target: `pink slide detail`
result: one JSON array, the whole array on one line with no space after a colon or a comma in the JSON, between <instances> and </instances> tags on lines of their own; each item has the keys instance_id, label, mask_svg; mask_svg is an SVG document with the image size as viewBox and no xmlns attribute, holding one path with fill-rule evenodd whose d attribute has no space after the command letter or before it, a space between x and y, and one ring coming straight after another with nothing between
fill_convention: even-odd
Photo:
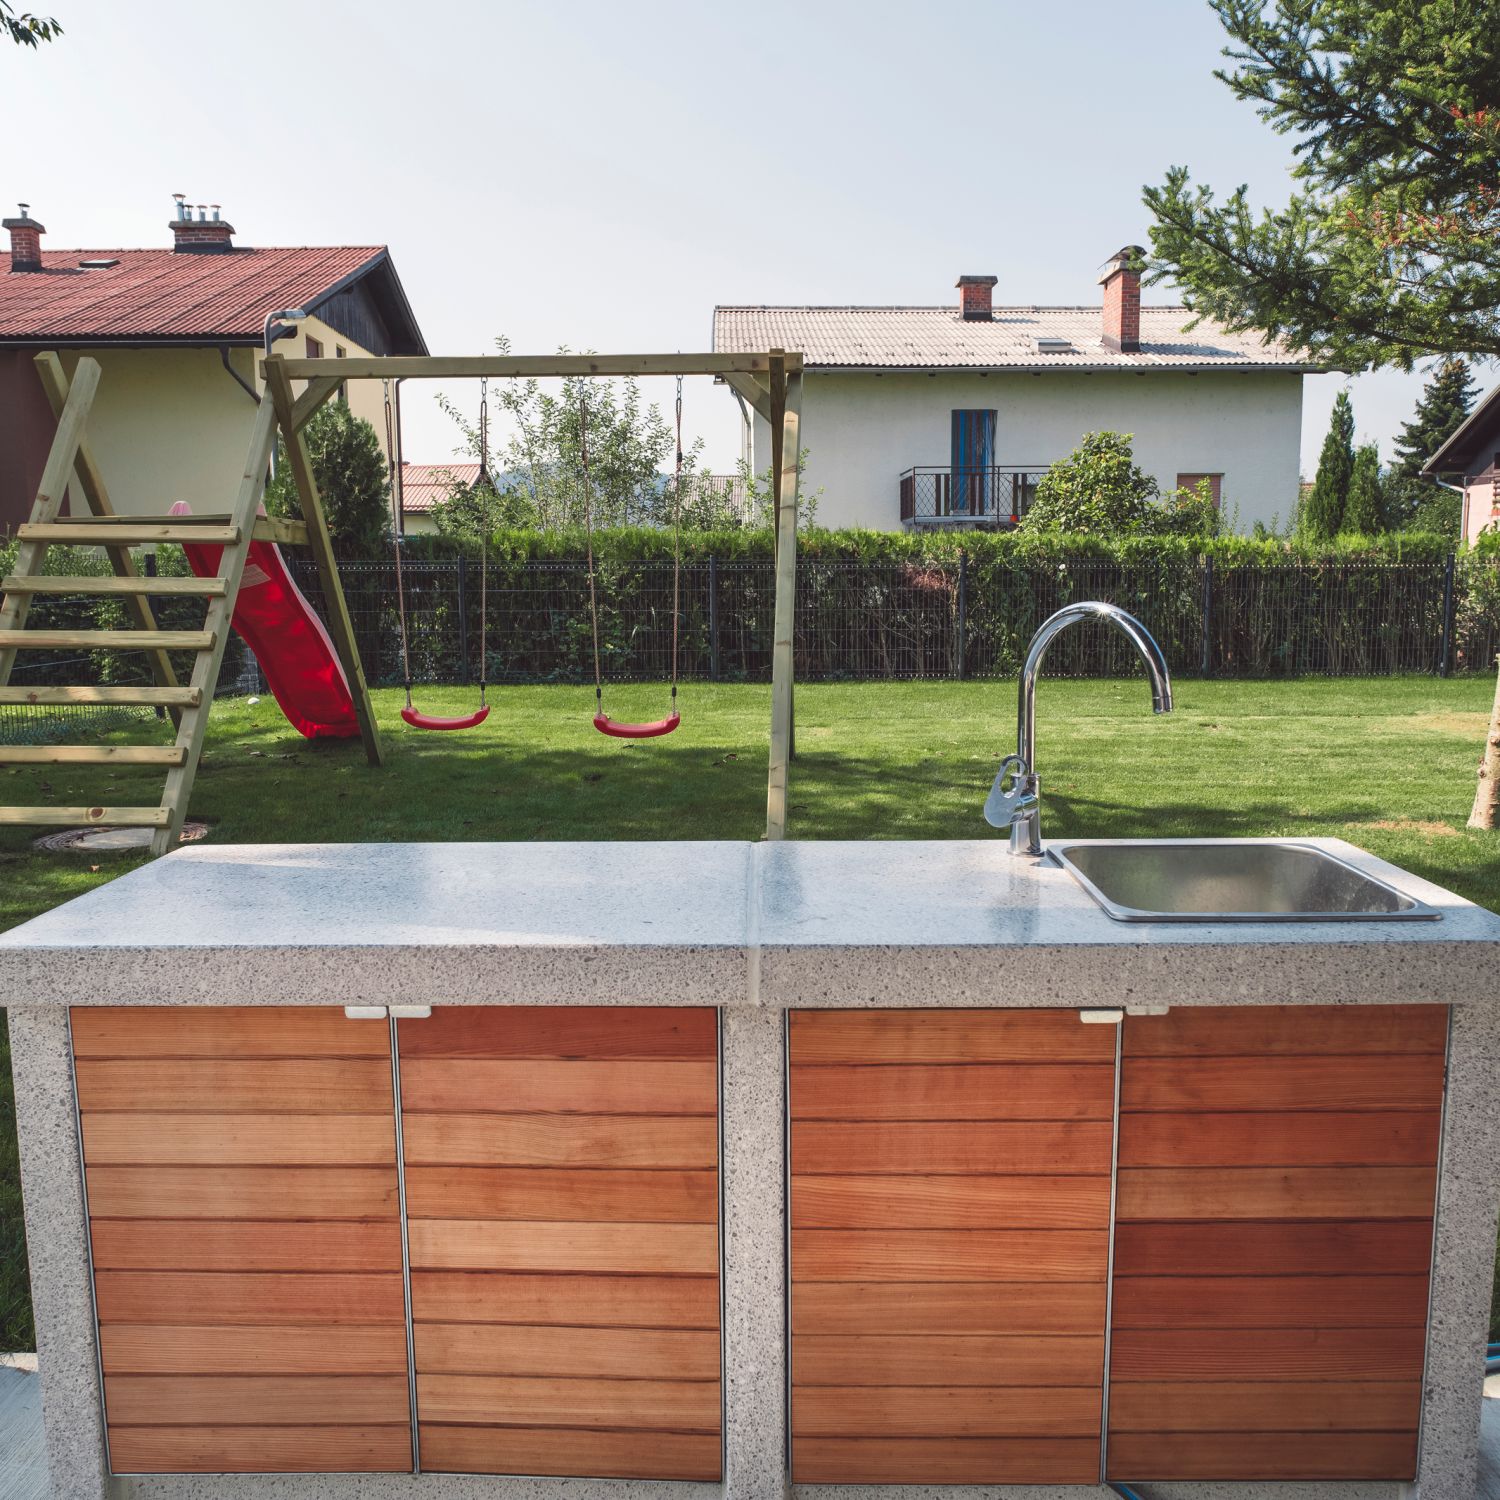
<instances>
[{"instance_id":1,"label":"pink slide detail","mask_svg":"<svg viewBox=\"0 0 1500 1500\"><path fill-rule=\"evenodd\" d=\"M251 546L232 618L234 628L256 656L272 693L290 723L306 738L353 738L360 732L350 688L326 629L288 573L277 545L256 540ZM200 578L217 575L222 548L216 545L188 544L183 547L193 572ZM170 508L173 515L192 514L187 502L177 502Z\"/></svg>"}]
</instances>

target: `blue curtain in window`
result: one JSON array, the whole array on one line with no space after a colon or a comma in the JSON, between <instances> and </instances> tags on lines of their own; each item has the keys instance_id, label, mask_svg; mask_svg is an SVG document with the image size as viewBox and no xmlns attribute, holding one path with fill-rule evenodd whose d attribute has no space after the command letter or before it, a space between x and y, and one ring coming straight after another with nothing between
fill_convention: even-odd
<instances>
[{"instance_id":1,"label":"blue curtain in window","mask_svg":"<svg viewBox=\"0 0 1500 1500\"><path fill-rule=\"evenodd\" d=\"M951 417L950 464L951 472L950 513L984 516L993 513L993 466L995 462L996 410L952 410Z\"/></svg>"}]
</instances>

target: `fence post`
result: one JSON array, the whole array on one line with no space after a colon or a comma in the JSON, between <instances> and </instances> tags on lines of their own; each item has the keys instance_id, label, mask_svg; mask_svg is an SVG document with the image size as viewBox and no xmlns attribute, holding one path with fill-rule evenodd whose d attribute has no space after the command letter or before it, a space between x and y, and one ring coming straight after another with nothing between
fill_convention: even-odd
<instances>
[{"instance_id":1,"label":"fence post","mask_svg":"<svg viewBox=\"0 0 1500 1500\"><path fill-rule=\"evenodd\" d=\"M719 631L718 627L719 599L718 560L714 554L708 557L708 628L709 634L710 680L717 682L719 678Z\"/></svg>"},{"instance_id":2,"label":"fence post","mask_svg":"<svg viewBox=\"0 0 1500 1500\"><path fill-rule=\"evenodd\" d=\"M961 680L965 677L966 663L967 629L966 625L967 607L967 551L961 550L959 556L957 611L956 633L957 643L956 677Z\"/></svg>"},{"instance_id":3,"label":"fence post","mask_svg":"<svg viewBox=\"0 0 1500 1500\"><path fill-rule=\"evenodd\" d=\"M1455 619L1455 554L1450 553L1446 560L1444 572L1442 636L1439 675L1445 678L1450 675Z\"/></svg>"},{"instance_id":4,"label":"fence post","mask_svg":"<svg viewBox=\"0 0 1500 1500\"><path fill-rule=\"evenodd\" d=\"M1212 638L1213 598L1213 554L1204 554L1202 598L1202 632L1201 677L1211 678L1213 667Z\"/></svg>"},{"instance_id":5,"label":"fence post","mask_svg":"<svg viewBox=\"0 0 1500 1500\"><path fill-rule=\"evenodd\" d=\"M461 552L458 561L458 626L461 684L468 685L470 681L468 643L467 598L467 555Z\"/></svg>"}]
</instances>

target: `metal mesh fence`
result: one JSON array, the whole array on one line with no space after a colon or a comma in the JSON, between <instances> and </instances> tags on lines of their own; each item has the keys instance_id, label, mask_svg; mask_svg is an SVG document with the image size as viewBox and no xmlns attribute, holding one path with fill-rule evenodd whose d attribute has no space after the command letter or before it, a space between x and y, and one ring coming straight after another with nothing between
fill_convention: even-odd
<instances>
[{"instance_id":1,"label":"metal mesh fence","mask_svg":"<svg viewBox=\"0 0 1500 1500\"><path fill-rule=\"evenodd\" d=\"M1247 678L1488 670L1500 649L1500 563L1451 558L1445 562L1306 560L1231 566L1198 559L1159 562L1005 560L983 564L831 560L799 559L795 646L799 680L944 679L1014 675L1035 628L1058 607L1083 598L1111 601L1137 615L1156 636L1178 674ZM487 573L488 625L485 629L477 561L410 561L404 566L412 677L417 682L538 683L591 681L592 643L586 563L582 561L492 563ZM775 567L769 560L725 561L709 558L683 564L680 587L680 674L688 680L770 681ZM598 580L603 673L614 681L662 680L670 675L674 610L672 563L600 562ZM368 681L389 686L404 679L394 572L387 563L353 563L340 571ZM141 654L96 653L86 658L21 654L12 673L12 684L145 682L148 668ZM1116 632L1090 629L1059 636L1046 659L1049 676L1122 676L1139 670L1132 650ZM39 627L94 628L125 623L117 600L38 596L30 620ZM23 705L0 708L0 742L57 738L75 716ZM226 653L220 693L264 691L254 660L235 638ZM168 599L157 604L163 628L194 628L201 617L201 601ZM324 607L315 567L293 560L290 571L316 608ZM93 709L95 724L141 710Z\"/></svg>"}]
</instances>

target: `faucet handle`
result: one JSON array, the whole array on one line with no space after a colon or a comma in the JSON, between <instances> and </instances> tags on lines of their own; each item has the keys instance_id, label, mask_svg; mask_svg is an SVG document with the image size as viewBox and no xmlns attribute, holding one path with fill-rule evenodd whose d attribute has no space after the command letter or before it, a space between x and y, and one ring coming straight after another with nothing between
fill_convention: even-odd
<instances>
[{"instance_id":1,"label":"faucet handle","mask_svg":"<svg viewBox=\"0 0 1500 1500\"><path fill-rule=\"evenodd\" d=\"M1002 759L984 808L984 819L995 828L1010 828L1018 819L1031 811L1037 801L1034 781L1022 756L1013 753Z\"/></svg>"}]
</instances>

